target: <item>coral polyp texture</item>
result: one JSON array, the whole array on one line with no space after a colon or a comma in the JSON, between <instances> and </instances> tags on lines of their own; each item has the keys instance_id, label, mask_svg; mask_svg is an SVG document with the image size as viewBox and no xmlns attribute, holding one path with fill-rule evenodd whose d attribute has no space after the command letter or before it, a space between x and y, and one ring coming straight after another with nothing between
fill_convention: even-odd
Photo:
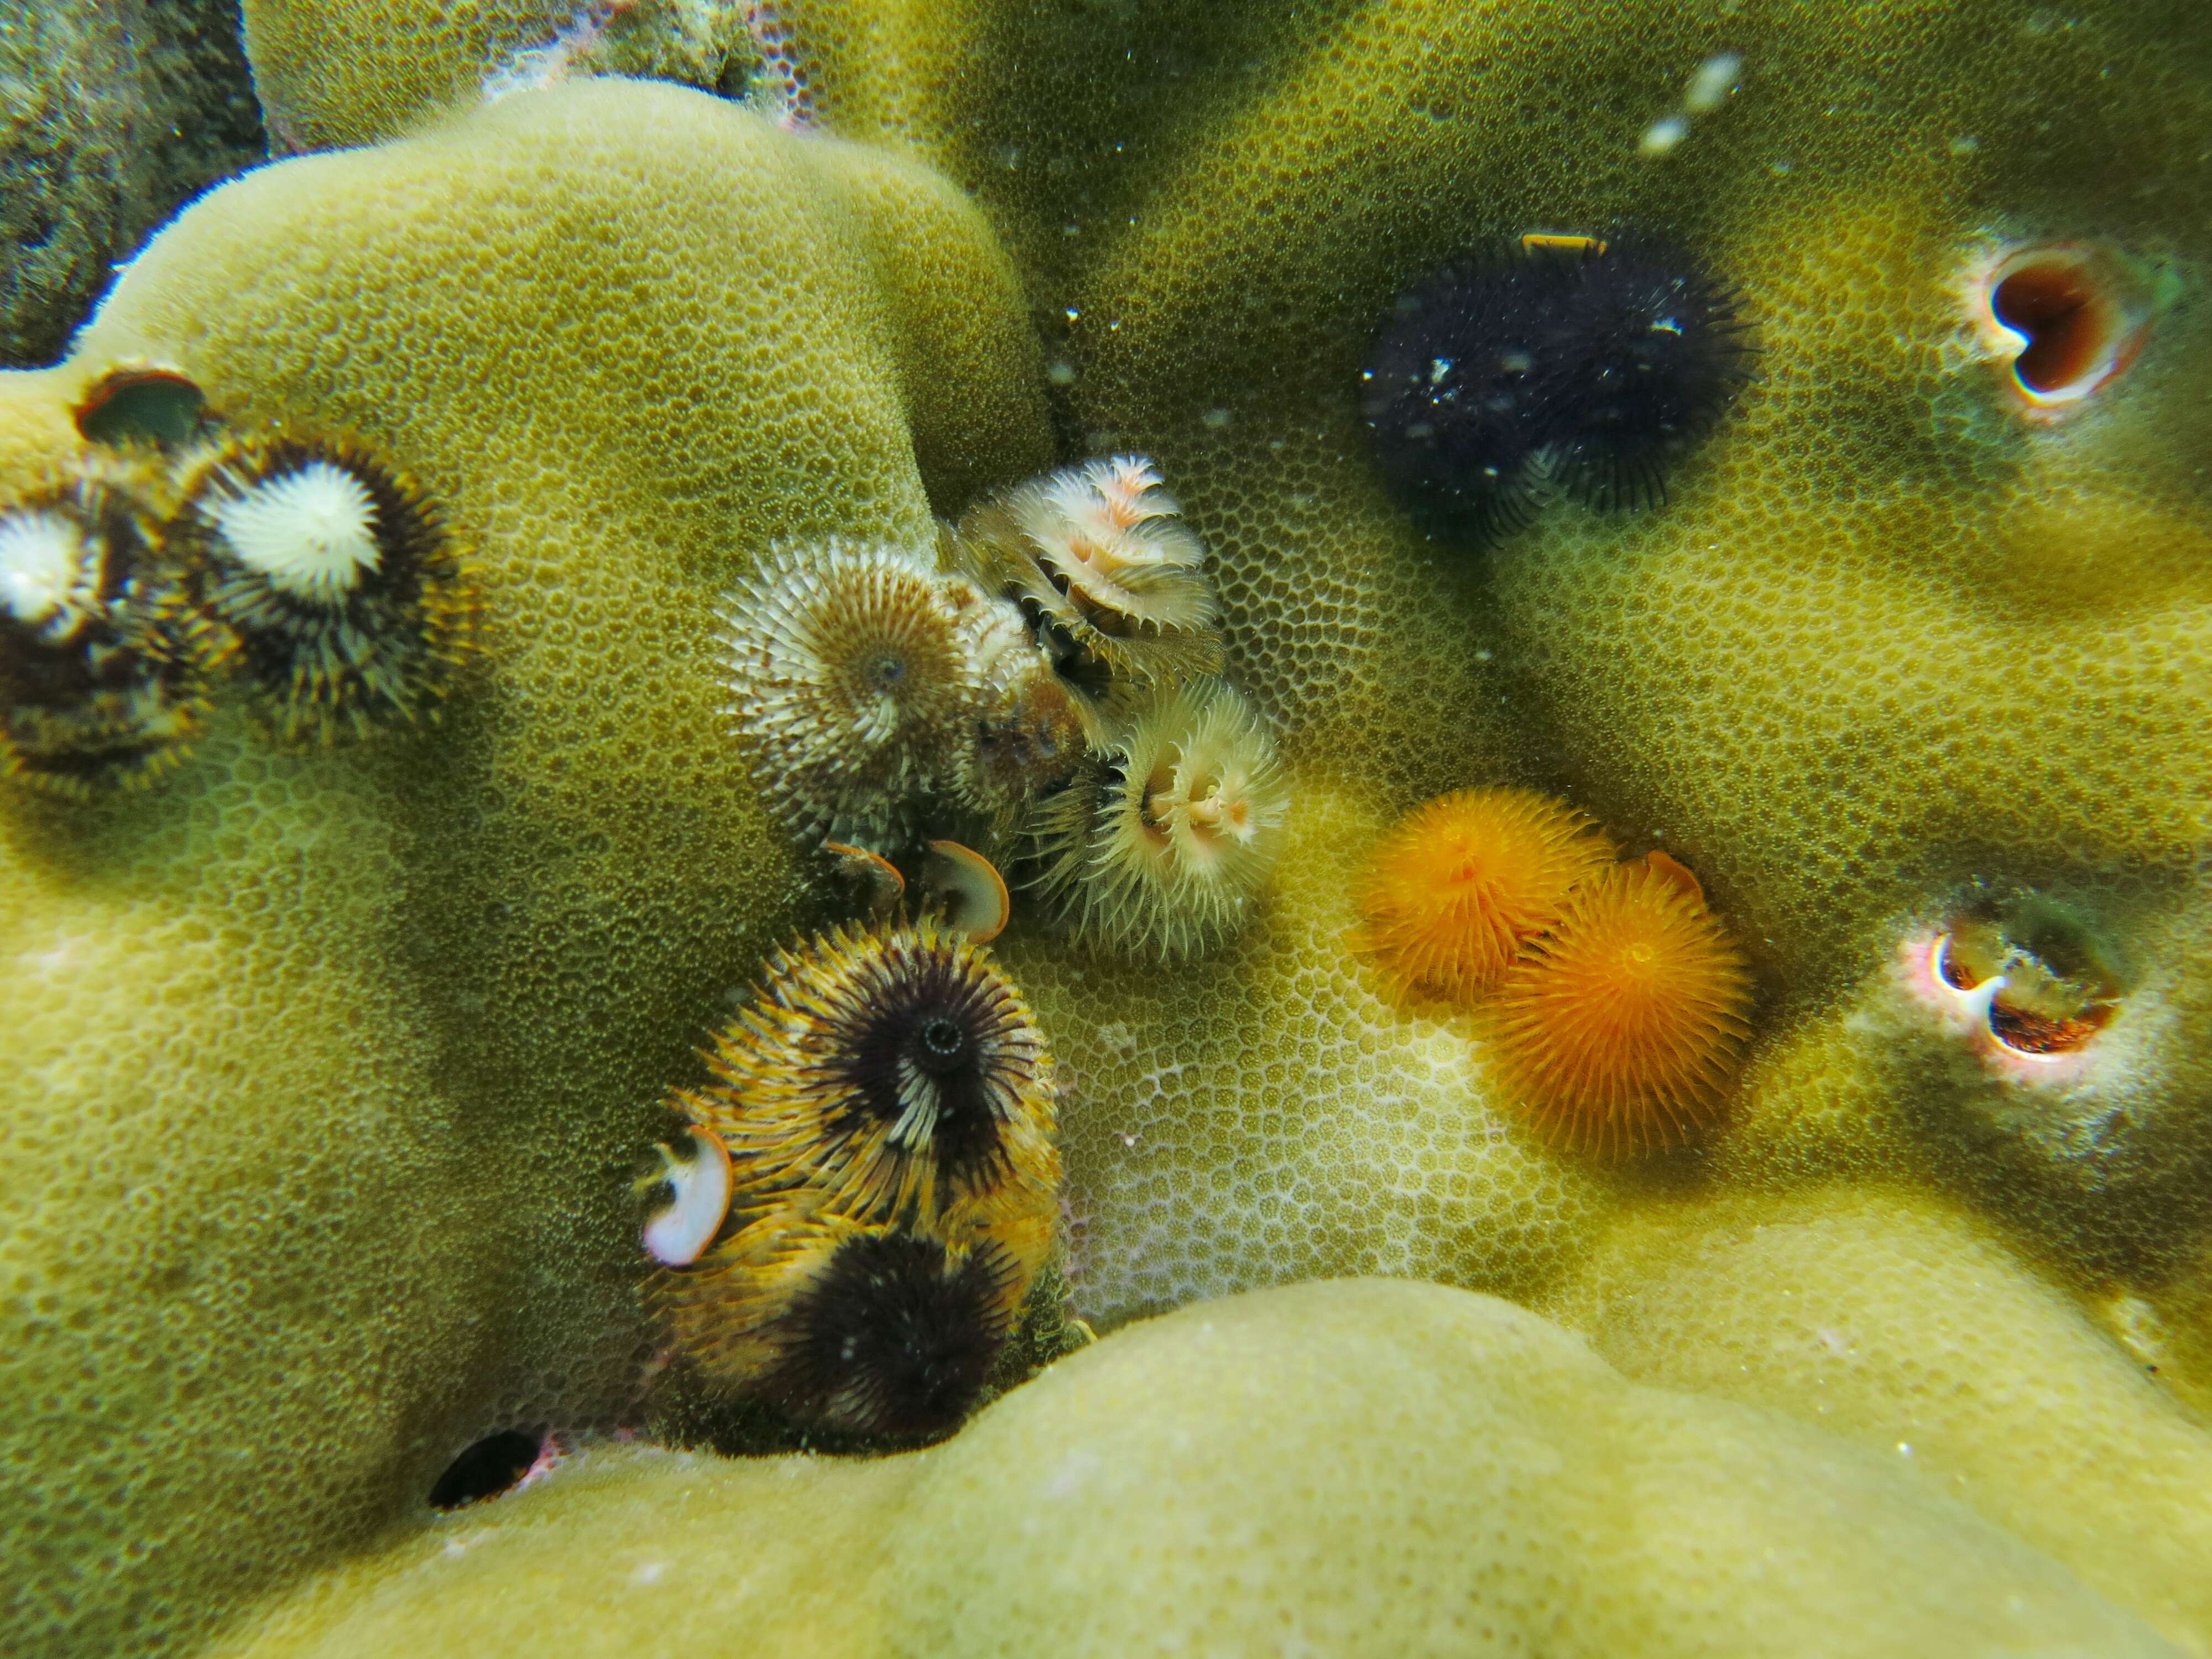
<instances>
[{"instance_id":1,"label":"coral polyp texture","mask_svg":"<svg viewBox=\"0 0 2212 1659\"><path fill-rule=\"evenodd\" d=\"M780 1650L941 1656L1279 1651L1284 1631L1334 1654L1544 1652L1579 1659L1628 1652L1664 1659L1753 1650L1795 1655L2170 1656L2179 1650L2069 1569L1925 1480L1890 1448L1848 1444L1778 1412L1629 1380L1571 1331L1503 1302L1433 1285L1369 1281L1309 1285L1184 1312L1113 1336L988 1407L957 1440L920 1458L721 1460L641 1447L592 1447L529 1490L481 1504L447 1530L394 1540L268 1609L215 1650L232 1659L495 1646L520 1625L556 1629L577 1655L622 1655L650 1632L709 1651L735 1627Z\"/></svg>"},{"instance_id":2,"label":"coral polyp texture","mask_svg":"<svg viewBox=\"0 0 2212 1659\"><path fill-rule=\"evenodd\" d=\"M145 789L0 788L2 1397L0 1559L18 1565L0 1647L48 1654L458 1650L537 1620L581 1650L746 1640L829 1652L1342 1651L2204 1653L2212 1399L2212 512L2209 508L2211 17L2202 6L1466 4L636 3L246 0L256 89L285 160L202 198L153 240L58 365L0 381L0 612L12 708L114 708L27 697L19 666L93 586L52 517L82 479L133 493L159 619L219 653L224 629L161 532L200 446L295 433L340 436L435 502L477 599L471 660L374 742L295 746L220 661L122 709L185 711ZM950 838L1006 871L1010 916L988 951L1050 1042L1060 1200L1025 1196L1018 1230L842 1207L846 1181L749 1182L741 1135L718 1221L711 1154L665 1108L788 941L951 923L923 847ZM833 734L797 817L740 711L729 646L787 548L892 549L934 584L980 688L907 767ZM1520 920L1494 988L1440 997L1382 961L1371 872L1425 801L1505 789L1569 803L1619 854ZM1359 374L1439 275L1489 268L1580 296L1488 307L1582 368L1540 399L1475 316L1390 373L1474 422L1477 558L1403 492ZM917 1456L743 1462L593 1437L696 1426L647 1276L732 1282L732 1374L809 1431L911 1441L959 1431ZM492 1435L532 1472L524 1489L438 1517L439 1471ZM1058 1350L1034 1333L1054 1317L1105 1333L1095 1347L994 1396ZM1626 951L1562 990L1578 945L1604 935ZM343 577L343 535L286 579ZM905 1122L934 1051L897 1062ZM1440 1284L1278 1286L1355 1274Z\"/></svg>"},{"instance_id":3,"label":"coral polyp texture","mask_svg":"<svg viewBox=\"0 0 2212 1659\"><path fill-rule=\"evenodd\" d=\"M1638 1380L1770 1407L1820 1423L1869 1449L1928 1471L1971 1508L2063 1563L2088 1585L2136 1608L2184 1652L2201 1650L2212 1605L2197 1565L2212 1545L2212 1521L2200 1494L2212 1471L2212 1437L2148 1369L2096 1328L2081 1304L2008 1249L1989 1227L1939 1200L1876 1185L1695 1206L1662 1205L1611 1231L1547 1309L1588 1332L1597 1352ZM2069 1476L2087 1464L2096 1479Z\"/></svg>"},{"instance_id":4,"label":"coral polyp texture","mask_svg":"<svg viewBox=\"0 0 2212 1659\"><path fill-rule=\"evenodd\" d=\"M1102 1324L1234 1291L1352 1271L1437 1279L1509 1295L1527 1295L1572 1261L1579 1237L1609 1211L1613 1199L1592 1166L1552 1155L1493 1088L1481 1048L1456 1022L1401 1008L1346 946L1360 858L1386 823L1372 808L1311 772L1295 779L1273 873L1244 931L1212 954L1133 969L1018 924L996 946L1051 1035L1066 1100L1060 1119L1067 1177L1067 1273L1078 1312Z\"/></svg>"},{"instance_id":5,"label":"coral polyp texture","mask_svg":"<svg viewBox=\"0 0 2212 1659\"><path fill-rule=\"evenodd\" d=\"M0 381L0 495L10 511L102 458L74 411L114 371L158 365L195 385L233 431L342 431L416 483L471 549L483 650L428 726L294 754L228 703L191 756L149 789L83 806L9 787L0 800L0 970L16 1021L3 1057L10 1302L0 1395L41 1403L0 1425L0 1558L74 1564L25 1582L0 1646L84 1653L180 1646L270 1585L422 1507L440 1468L489 1429L611 1420L634 1408L650 1356L634 1179L670 1131L655 1103L805 903L794 857L724 732L715 611L759 549L787 537L928 542L936 514L1044 468L1043 417L1012 270L971 207L926 168L833 140L799 142L731 103L681 88L599 80L501 100L417 139L277 164L203 198L128 270L65 364ZM122 1255L93 1274L80 1224L122 1206L133 1217ZM192 1514L213 1448L227 1448L222 1514Z\"/></svg>"},{"instance_id":6,"label":"coral polyp texture","mask_svg":"<svg viewBox=\"0 0 2212 1659\"><path fill-rule=\"evenodd\" d=\"M433 0L378 0L332 5L319 0L243 0L242 30L276 151L332 149L388 138L433 122L455 106L527 90L577 74L629 73L711 88L723 76L733 54L747 63L742 7L699 0L594 0L577 5L544 0L481 0L459 7Z\"/></svg>"}]
</instances>

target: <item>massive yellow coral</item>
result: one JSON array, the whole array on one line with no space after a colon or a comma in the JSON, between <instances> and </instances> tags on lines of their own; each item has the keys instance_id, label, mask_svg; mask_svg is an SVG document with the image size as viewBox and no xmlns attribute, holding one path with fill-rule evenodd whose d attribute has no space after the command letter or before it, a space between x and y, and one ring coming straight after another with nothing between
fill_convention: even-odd
<instances>
[{"instance_id":1,"label":"massive yellow coral","mask_svg":"<svg viewBox=\"0 0 2212 1659\"><path fill-rule=\"evenodd\" d=\"M688 1045L796 896L790 872L726 753L705 678L704 607L772 532L916 537L978 493L1042 465L1040 324L1063 458L1140 447L1158 462L1212 551L1232 675L1279 734L1293 805L1275 882L1237 940L1164 972L1085 956L1018 921L1002 944L1061 1060L1077 1305L1103 1319L1275 1280L1346 1270L1548 1296L1631 1370L1836 1423L1874 1448L1832 1480L1853 1492L1835 1534L1771 1500L1771 1425L1638 1469L1681 1505L1640 1508L1614 1484L1611 1547L1735 1549L1811 1528L1770 1623L1715 1626L1707 1646L1972 1646L1924 1613L1958 1585L2067 1582L1901 1475L1874 1473L1930 1424L1929 1461L1972 1508L2063 1560L2179 1642L2205 1643L2200 1431L2127 1364L2166 1363L2201 1407L2211 1301L2201 1199L2212 1109L2201 859L2211 836L2212 545L2203 489L2207 22L2198 9L2027 15L2003 3L1185 6L805 1L781 8L803 45L830 131L919 152L980 197L1022 265L1023 295L974 214L939 183L835 140L787 138L705 99L612 84L516 97L409 143L294 165L204 204L155 246L76 356L0 397L0 472L18 483L79 441L68 418L89 376L129 356L173 360L234 419L328 421L362 432L450 501L483 545L493 611L487 674L436 738L380 757L288 761L227 726L162 804L89 821L9 809L27 868L22 951L53 1007L52 1054L22 1082L41 1227L22 1363L42 1380L96 1354L88 1387L9 1448L33 1474L56 1456L117 1457L94 1404L124 1410L151 1451L144 1486L102 1524L78 1525L47 1480L25 1532L101 1588L68 1615L96 1646L125 1607L155 1636L290 1576L300 1548L361 1535L473 1424L604 1401L628 1358L621 1253L638 1105L685 1073ZM1748 1064L1717 1139L1649 1169L1602 1172L1534 1143L1498 1110L1480 1040L1394 1006L1348 957L1349 884L1364 848L1398 812L1448 788L1540 787L1595 813L1631 852L1680 851L1761 975ZM1757 320L1759 379L1669 481L1663 507L1618 517L1547 506L1528 530L1482 550L1428 542L1376 478L1359 429L1357 374L1394 296L1454 255L1531 231L1654 233L1692 251ZM1048 1378L930 1462L767 1474L652 1460L607 1477L623 1497L545 1495L531 1560L568 1571L649 1493L714 1492L797 1632L860 1645L905 1617L949 1628L967 1595L1023 1622L1021 1646L1134 1638L1117 1616L1202 1638L1285 1535L1239 1534L1194 1583L1165 1564L1154 1595L1085 1599L1081 1571L1115 1558L1045 1526L955 1571L846 1559L834 1578L782 1525L852 1539L1005 1525L990 1491L1073 1468L1079 1443L1146 1468L1160 1372L1095 1394ZM415 0L252 0L264 91L301 143L384 139L472 102L526 38L523 8L439 8L433 48L408 61ZM2110 943L2119 1010L2075 1067L2038 1081L1994 1068L1965 1016L1912 1002L1901 962L1956 916L2029 895ZM1508 1376L1448 1376L1475 1398L1462 1418L1391 1415L1444 1386L1358 1340L1400 1316L1362 1303L1231 1346L1206 1379L1270 1430L1394 1468L1411 1443L1526 1426ZM2141 274L2149 331L2125 369L2064 419L2021 409L1975 285L2017 243L2082 241ZM242 1525L186 1527L179 1448L260 1432L310 1450L331 1482ZM358 1390L304 1427L301 1390L155 1370L174 1351L250 1328L293 1375L301 1355L379 1332ZM146 1273L85 1305L56 1218L148 1217ZM2130 1636L2027 1592L2024 1634L1994 1599L1988 1637L2119 1651ZM143 1119L174 1181L88 1167L73 1123ZM1882 1334L1880 1362L1826 1370L1786 1289ZM227 1142L202 1097L250 1102L286 1127L337 1103L328 1142ZM257 1253L271 1212L323 1219L332 1266L288 1279ZM356 1581L398 1567L478 1618L511 1579L441 1585L445 1541L417 1539ZM1236 1389L1340 1382L1360 1365L1386 1380L1287 1425ZM623 1629L616 1594L580 1575L545 1614L600 1640ZM1700 65L1732 54L1741 91L1656 146ZM363 1242L367 1218L411 1202L413 1259ZM1667 1640L1643 1611L1592 1615L1616 1651ZM308 1590L280 1617L424 1615L400 1599L349 1613ZM1515 1533L1497 1547L1584 1534L1510 1504ZM1617 1453L1640 1406L1577 1419ZM1221 1522L1191 1473L1176 1487L1194 1527ZM53 988L57 970L137 954L107 976ZM152 1567L94 1567L153 1537Z\"/></svg>"},{"instance_id":2,"label":"massive yellow coral","mask_svg":"<svg viewBox=\"0 0 2212 1659\"><path fill-rule=\"evenodd\" d=\"M1501 1302L1433 1286L1346 1281L1247 1297L1136 1327L1061 1364L986 1412L951 1444L871 1464L807 1458L732 1463L651 1450L592 1449L535 1489L426 1525L274 1609L216 1651L240 1659L494 1647L521 1631L560 1631L564 1652L799 1650L831 1656L1120 1656L1146 1652L1638 1656L2166 1655L2154 1632L1886 1454L1850 1447L1774 1413L1629 1384L1568 1332Z\"/></svg>"},{"instance_id":3,"label":"massive yellow coral","mask_svg":"<svg viewBox=\"0 0 2212 1659\"><path fill-rule=\"evenodd\" d=\"M2204 181L2170 149L2171 123L2200 119L2212 91L2176 60L2164 14L2108 19L2094 32L2023 26L2004 6L1748 8L1721 16L1627 3L1555 10L1393 0L1305 27L1249 20L1238 73L1213 76L1135 148L1032 194L1058 209L1085 182L1104 211L1069 212L1051 290L1070 319L1054 341L1079 424L1156 454L1212 546L1238 674L1283 725L1285 758L1356 773L1399 811L1442 787L1502 775L1565 793L1625 842L1679 850L1741 936L1765 981L1754 1054L1844 1017L1840 1002L1887 974L1907 933L1993 894L2046 892L2108 939L2141 995L2094 1100L1974 1085L1961 1114L1954 1067L1899 1065L1863 1042L1820 1085L1949 1139L1919 1152L2091 1273L2187 1248L2203 1218L2187 1194L2212 1097L2194 882L2212 823L2201 734L2212 726L2212 527L2200 484L2208 355L2201 310L2180 302L2204 267ZM1607 515L1562 501L1486 549L1425 542L1367 462L1357 392L1359 362L1399 293L1453 256L1534 230L1662 236L1740 290L1759 345L1758 379L1650 512ZM2114 248L2142 279L2150 330L2130 365L2064 421L2024 410L1976 305L1995 248L2066 239ZM1639 141L1679 110L1692 72L1723 52L1740 58L1741 90L1661 158ZM1077 116L1055 142L1067 158L1107 125ZM1756 1149L1720 1146L1731 1179L1758 1179ZM1280 1025L1284 1056L1313 1042L1313 1026Z\"/></svg>"},{"instance_id":4,"label":"massive yellow coral","mask_svg":"<svg viewBox=\"0 0 2212 1659\"><path fill-rule=\"evenodd\" d=\"M1860 982L1790 1022L1744 1079L1732 1134L1714 1150L1713 1171L1725 1185L1755 1187L1892 1179L1908 1170L2017 1230L2024 1248L2053 1256L2087 1285L2155 1285L2201 1253L2212 1206L2206 1183L2212 1139L2204 1068L2212 1048L2212 939L2206 895L2191 893L2178 904L2112 906L2109 934L2127 938L2130 952L2112 1019L2079 1052L2036 1060L2004 1051L1972 998L1937 988L1930 965L1939 939L1971 907L1958 899L1889 922L1887 951L1869 963ZM2057 905L2038 897L2063 919L2094 915L2099 907Z\"/></svg>"},{"instance_id":5,"label":"massive yellow coral","mask_svg":"<svg viewBox=\"0 0 2212 1659\"><path fill-rule=\"evenodd\" d=\"M734 106L677 88L605 82L511 100L410 143L276 166L205 198L132 268L63 368L0 381L0 477L15 489L82 454L70 411L111 368L155 361L188 376L234 426L349 434L420 480L470 548L486 603L483 659L428 733L304 759L277 752L234 717L163 790L103 806L0 798L0 961L13 1033L3 1054L10 1331L0 1347L0 1557L56 1565L20 1576L9 1642L30 1650L119 1652L189 1634L277 1575L415 1504L458 1447L493 1423L605 1417L629 1406L641 1381L631 1173L654 1136L653 1103L800 902L788 855L721 729L714 608L761 546L789 532L926 535L932 506L1035 469L1042 424L1010 270L958 196L922 170L829 141L800 144Z\"/></svg>"},{"instance_id":6,"label":"massive yellow coral","mask_svg":"<svg viewBox=\"0 0 2212 1659\"><path fill-rule=\"evenodd\" d=\"M1615 1228L1547 1308L1589 1334L1596 1350L1638 1379L1749 1402L1796 1415L1925 1472L1967 1505L2067 1564L2089 1584L2135 1608L2189 1652L2212 1650L2212 1517L2203 1496L2212 1482L2212 1435L2085 1316L2081 1307L2017 1259L1990 1230L1942 1203L1882 1189L1831 1189L1789 1199L1659 1206Z\"/></svg>"},{"instance_id":7,"label":"massive yellow coral","mask_svg":"<svg viewBox=\"0 0 2212 1659\"><path fill-rule=\"evenodd\" d=\"M2173 884L2205 837L2212 796L2190 754L2208 721L2208 526L2193 478L2207 363L2200 319L2170 312L2133 368L2075 422L2041 428L2016 419L1968 326L1966 276L1991 239L2093 237L2175 264L2201 254L2201 180L2175 173L2163 122L2207 94L2172 67L2164 23L2145 16L2096 33L2014 28L2006 7L1749 9L1724 20L1666 7L1437 8L1402 0L1265 57L1264 96L1229 99L1153 167L1146 211L1111 230L1070 294L1085 417L1150 446L1215 540L1231 627L1261 690L1315 722L1313 664L1345 690L1372 678L1441 692L1428 672L1448 635L1491 653L1514 691L1523 764L1565 773L1614 828L1676 844L1803 994L1848 979L1875 924L1900 903L1979 870L2028 881L2086 874L2136 892ZM1356 369L1394 295L1458 250L1534 228L1607 230L1661 229L1738 286L1758 326L1760 380L1658 513L1622 518L1561 506L1477 562L1407 545L1402 518L1353 463L1315 475L1319 455L1358 455ZM1340 618L1305 620L1317 586L1376 565L1409 582L1416 562L1429 588L1484 605L1482 619L1359 605ZM1744 89L1662 161L1637 145L1704 58L1741 55ZM1911 66L1887 97L1838 111L1840 90L1873 62ZM2063 143L2020 109L2065 110Z\"/></svg>"}]
</instances>

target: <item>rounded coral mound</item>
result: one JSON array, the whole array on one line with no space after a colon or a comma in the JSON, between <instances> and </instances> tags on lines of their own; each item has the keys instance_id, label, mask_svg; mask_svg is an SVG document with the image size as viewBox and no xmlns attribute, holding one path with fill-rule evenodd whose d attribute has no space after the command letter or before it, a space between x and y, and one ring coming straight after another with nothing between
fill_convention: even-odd
<instances>
[{"instance_id":1,"label":"rounded coral mound","mask_svg":"<svg viewBox=\"0 0 2212 1659\"><path fill-rule=\"evenodd\" d=\"M1385 827L1380 815L1311 773L1297 781L1267 897L1245 934L1216 955L1179 963L1109 969L1034 929L1013 928L996 945L1051 1035L1065 1094L1060 1121L1067 1174L1067 1273L1078 1312L1101 1325L1247 1289L1352 1272L1434 1279L1522 1297L1565 1268L1613 1199L1586 1163L1554 1157L1517 1127L1465 1030L1399 1006L1345 946L1361 856Z\"/></svg>"},{"instance_id":2,"label":"rounded coral mound","mask_svg":"<svg viewBox=\"0 0 2212 1659\"><path fill-rule=\"evenodd\" d=\"M1353 941L1396 986L1449 1000L1462 1000L1494 990L1523 946L1557 923L1570 888L1611 863L1614 851L1587 817L1532 789L1497 788L1455 792L1424 805L1386 833L1371 853L1356 897L1362 921Z\"/></svg>"},{"instance_id":3,"label":"rounded coral mound","mask_svg":"<svg viewBox=\"0 0 2212 1659\"><path fill-rule=\"evenodd\" d=\"M2046 1552L2102 1593L2134 1607L2185 1650L2197 1650L2212 1625L2212 1586L2197 1569L2212 1547L2212 1518L2201 1497L2212 1475L2212 1431L2186 1412L2154 1360L2146 1366L2092 1322L2081 1301L2025 1262L1993 1228L1926 1195L1873 1184L1700 1205L1664 1204L1611 1228L1577 1273L1545 1303L1549 1312L1589 1333L1597 1352L1639 1380L1778 1409L1928 1474L1978 1512ZM2145 1306L2137 1329L2157 1323Z\"/></svg>"},{"instance_id":4,"label":"rounded coral mound","mask_svg":"<svg viewBox=\"0 0 2212 1659\"><path fill-rule=\"evenodd\" d=\"M714 1651L732 1630L771 1650L845 1655L1114 1656L1166 1651L1262 1656L1297 1645L1338 1656L1546 1653L1564 1659L1765 1652L1813 1659L1944 1653L1990 1659L2158 1656L2173 1652L2150 1628L1883 1450L1854 1446L1770 1411L1628 1382L1569 1331L1504 1303L1436 1286L1355 1281L1310 1285L1197 1308L1117 1334L987 1409L956 1442L923 1455L871 1462L814 1458L728 1462L641 1449L592 1449L532 1488L404 1536L283 1602L216 1650L231 1659L304 1659L368 1651L465 1651L524 1627L560 1630L569 1653L619 1655L650 1642Z\"/></svg>"}]
</instances>

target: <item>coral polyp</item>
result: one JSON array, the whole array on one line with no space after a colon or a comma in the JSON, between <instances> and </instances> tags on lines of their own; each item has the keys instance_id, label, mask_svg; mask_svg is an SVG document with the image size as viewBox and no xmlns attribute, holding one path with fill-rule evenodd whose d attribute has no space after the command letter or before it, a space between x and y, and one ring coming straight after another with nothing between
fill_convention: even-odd
<instances>
[{"instance_id":1,"label":"coral polyp","mask_svg":"<svg viewBox=\"0 0 2212 1659\"><path fill-rule=\"evenodd\" d=\"M980 691L963 618L982 598L942 577L922 555L902 548L832 540L780 549L732 596L726 612L730 714L760 787L795 839L832 839L880 848L902 832L920 798L954 782L960 770L963 742Z\"/></svg>"},{"instance_id":2,"label":"coral polyp","mask_svg":"<svg viewBox=\"0 0 2212 1659\"><path fill-rule=\"evenodd\" d=\"M388 724L413 724L432 715L472 650L479 603L438 504L362 447L344 441L279 436L228 442L189 469L170 538L210 614L238 638L241 669L261 712L284 740L327 742L342 734L362 738Z\"/></svg>"},{"instance_id":3,"label":"coral polyp","mask_svg":"<svg viewBox=\"0 0 2212 1659\"><path fill-rule=\"evenodd\" d=\"M1028 827L1040 869L1035 883L1078 936L1124 955L1170 959L1203 953L1233 935L1244 923L1274 864L1279 830L1289 807L1288 787L1267 726L1241 695L1224 682L1207 680L1156 697L1133 710L1126 734L1105 756L1091 760L1066 789L1040 805Z\"/></svg>"},{"instance_id":4,"label":"coral polyp","mask_svg":"<svg viewBox=\"0 0 2212 1659\"><path fill-rule=\"evenodd\" d=\"M820 1194L817 1208L871 1225L912 1217L927 1225L1006 1230L1021 1260L1041 1261L1060 1166L1054 1146L1054 1075L1044 1040L1020 994L983 948L926 916L912 926L838 930L772 958L758 995L714 1042L712 1087L677 1094L678 1108L718 1134L732 1158L741 1208L763 1194L807 1188Z\"/></svg>"},{"instance_id":5,"label":"coral polyp","mask_svg":"<svg viewBox=\"0 0 2212 1659\"><path fill-rule=\"evenodd\" d=\"M222 645L158 554L155 516L141 479L87 471L55 488L36 492L0 512L0 773L41 792L78 799L148 781L177 763L206 725L209 672L222 656Z\"/></svg>"},{"instance_id":6,"label":"coral polyp","mask_svg":"<svg viewBox=\"0 0 2212 1659\"><path fill-rule=\"evenodd\" d=\"M1615 851L1588 817L1564 802L1526 788L1500 787L1455 792L1425 804L1385 834L1370 854L1355 899L1362 921L1352 939L1398 992L1468 1000L1493 990L1525 944L1557 923L1570 888L1611 863Z\"/></svg>"},{"instance_id":7,"label":"coral polyp","mask_svg":"<svg viewBox=\"0 0 2212 1659\"><path fill-rule=\"evenodd\" d=\"M1531 943L1504 975L1488 1011L1487 1029L1503 1084L1547 1139L1562 1148L1607 1157L1633 1157L1683 1144L1709 1127L1747 1033L1752 982L1744 955L1711 912L1669 877L1641 862L1628 862L1583 881L1568 896L1556 927Z\"/></svg>"},{"instance_id":8,"label":"coral polyp","mask_svg":"<svg viewBox=\"0 0 2212 1659\"><path fill-rule=\"evenodd\" d=\"M1647 246L1554 237L1540 246L1451 266L1401 295L1361 374L1361 411L1381 472L1415 511L1448 534L1496 537L1523 520L1534 489L1555 482L1600 509L1633 508L1664 500L1666 471L1718 422L1749 376L1750 343L1735 295L1683 252Z\"/></svg>"}]
</instances>

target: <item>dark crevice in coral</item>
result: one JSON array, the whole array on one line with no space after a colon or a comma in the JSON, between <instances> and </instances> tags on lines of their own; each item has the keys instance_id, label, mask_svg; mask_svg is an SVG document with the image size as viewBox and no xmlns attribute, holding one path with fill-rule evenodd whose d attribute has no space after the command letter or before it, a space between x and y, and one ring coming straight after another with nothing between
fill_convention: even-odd
<instances>
[{"instance_id":1,"label":"dark crevice in coral","mask_svg":"<svg viewBox=\"0 0 2212 1659\"><path fill-rule=\"evenodd\" d=\"M445 1468L431 1488L428 1500L432 1508L446 1513L497 1496L514 1488L537 1461L543 1439L539 1433L519 1430L504 1430L485 1437L467 1447Z\"/></svg>"}]
</instances>

